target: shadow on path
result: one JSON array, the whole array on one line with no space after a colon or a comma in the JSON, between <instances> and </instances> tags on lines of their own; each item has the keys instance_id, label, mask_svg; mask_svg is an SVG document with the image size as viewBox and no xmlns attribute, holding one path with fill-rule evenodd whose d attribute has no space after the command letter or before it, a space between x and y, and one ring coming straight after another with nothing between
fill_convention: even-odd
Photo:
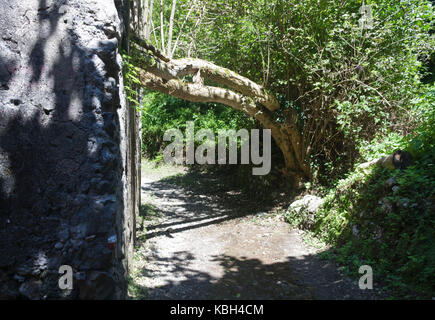
<instances>
[{"instance_id":1,"label":"shadow on path","mask_svg":"<svg viewBox=\"0 0 435 320\"><path fill-rule=\"evenodd\" d=\"M132 285L136 292L143 292L135 298L166 300L223 299L280 300L305 299L374 299L374 294L359 289L357 281L344 278L333 263L318 258L319 251L306 245L302 240L299 231L291 229L289 225L283 221L281 215L273 213L280 201L265 201L261 195L252 198L212 172L206 174L191 170L185 174L148 180L144 179L142 187L144 198L150 197L143 205L142 215L146 222L146 231L140 234L136 254L138 262L135 266L135 273Z\"/></svg>"},{"instance_id":2,"label":"shadow on path","mask_svg":"<svg viewBox=\"0 0 435 320\"><path fill-rule=\"evenodd\" d=\"M254 198L241 190L235 188L216 173L203 173L193 169L185 174L167 177L160 180L143 183L142 192L152 194L159 206L152 209L160 216L164 217L167 222L151 225L147 227L146 239L168 234L168 228L172 234L221 223L227 221L249 216L262 216L277 205L277 201L266 200L262 197ZM145 204L141 211L141 216L146 217L149 206Z\"/></svg>"}]
</instances>

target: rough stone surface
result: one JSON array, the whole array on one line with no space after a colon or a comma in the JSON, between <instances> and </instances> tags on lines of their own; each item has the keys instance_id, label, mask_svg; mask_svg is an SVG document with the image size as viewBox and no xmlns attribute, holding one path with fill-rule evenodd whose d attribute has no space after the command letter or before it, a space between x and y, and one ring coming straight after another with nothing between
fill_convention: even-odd
<instances>
[{"instance_id":1,"label":"rough stone surface","mask_svg":"<svg viewBox=\"0 0 435 320\"><path fill-rule=\"evenodd\" d=\"M396 185L397 185L397 180L395 176L393 176L386 180L386 185L391 188Z\"/></svg>"},{"instance_id":2,"label":"rough stone surface","mask_svg":"<svg viewBox=\"0 0 435 320\"><path fill-rule=\"evenodd\" d=\"M379 200L378 203L383 211L387 213L391 213L393 211L393 207L392 204L390 200L386 198L383 198Z\"/></svg>"},{"instance_id":3,"label":"rough stone surface","mask_svg":"<svg viewBox=\"0 0 435 320\"><path fill-rule=\"evenodd\" d=\"M297 216L299 218L296 220L300 221L300 228L310 230L314 227L315 218L314 220L316 214L322 205L324 201L322 198L312 195L305 195L302 199L295 201L289 206L287 214L293 217Z\"/></svg>"},{"instance_id":4,"label":"rough stone surface","mask_svg":"<svg viewBox=\"0 0 435 320\"><path fill-rule=\"evenodd\" d=\"M137 195L137 154L139 149L136 140L138 118L134 109L128 107L124 93L119 48L126 45L126 29L123 16L129 2L108 0L27 0L0 0L0 275L0 298L7 299L23 298L27 299L122 298L126 291L126 275L132 254L135 215L139 199ZM80 277L74 281L74 290L66 292L58 288L60 265L70 265ZM107 239L115 234L117 241L114 249L108 249Z\"/></svg>"}]
</instances>

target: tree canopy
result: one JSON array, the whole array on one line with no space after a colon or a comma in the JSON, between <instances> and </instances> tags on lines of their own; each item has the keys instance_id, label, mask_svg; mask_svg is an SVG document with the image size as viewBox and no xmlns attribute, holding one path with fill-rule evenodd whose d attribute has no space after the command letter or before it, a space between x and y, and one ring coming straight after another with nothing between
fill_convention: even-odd
<instances>
[{"instance_id":1,"label":"tree canopy","mask_svg":"<svg viewBox=\"0 0 435 320\"><path fill-rule=\"evenodd\" d=\"M424 73L423 65L434 46L434 38L430 34L433 9L428 1L418 0L394 1L368 1L364 4L371 7L370 13L361 11L363 1L306 0L302 1L285 0L267 1L262 0L230 1L185 0L159 1L144 1L145 17L143 27L132 39L137 45L131 54L136 68L135 77L142 86L191 101L221 103L242 111L259 121L262 126L272 130L272 136L282 152L285 162L284 173L296 182L313 178L314 172L329 170L338 172L351 166L358 157L358 149L378 135L393 131L408 133L414 128L418 117L418 93L422 91L421 77Z\"/></svg>"}]
</instances>

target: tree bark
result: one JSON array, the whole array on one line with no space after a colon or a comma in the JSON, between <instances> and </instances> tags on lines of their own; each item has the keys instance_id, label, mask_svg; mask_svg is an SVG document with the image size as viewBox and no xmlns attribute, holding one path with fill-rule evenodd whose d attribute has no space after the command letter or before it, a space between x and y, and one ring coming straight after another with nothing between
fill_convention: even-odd
<instances>
[{"instance_id":1,"label":"tree bark","mask_svg":"<svg viewBox=\"0 0 435 320\"><path fill-rule=\"evenodd\" d=\"M285 164L283 174L292 178L296 186L303 180L311 179L310 166L303 148L302 137L296 126L297 117L292 117L291 122L277 123L274 119L273 113L280 108L277 98L260 85L228 69L216 65L210 62L198 59L186 59L172 60L165 56L136 37L132 37L135 42L148 50L142 51L145 56L144 63L140 66L139 79L142 85L148 89L158 91L182 99L194 102L211 102L220 103L241 111L258 120L265 128L270 129L273 138L283 153ZM204 85L204 79L208 79L224 87ZM194 75L193 82L188 82L184 76Z\"/></svg>"},{"instance_id":2,"label":"tree bark","mask_svg":"<svg viewBox=\"0 0 435 320\"><path fill-rule=\"evenodd\" d=\"M161 0L160 3L160 20L161 26L160 24L161 42L161 48L164 55L165 53L165 42L164 37L165 39L164 28L164 11L163 0Z\"/></svg>"},{"instance_id":3,"label":"tree bark","mask_svg":"<svg viewBox=\"0 0 435 320\"><path fill-rule=\"evenodd\" d=\"M172 59L172 43L173 31L174 19L176 7L176 0L173 0L169 25L168 35L167 48L166 53L167 51L168 58Z\"/></svg>"}]
</instances>

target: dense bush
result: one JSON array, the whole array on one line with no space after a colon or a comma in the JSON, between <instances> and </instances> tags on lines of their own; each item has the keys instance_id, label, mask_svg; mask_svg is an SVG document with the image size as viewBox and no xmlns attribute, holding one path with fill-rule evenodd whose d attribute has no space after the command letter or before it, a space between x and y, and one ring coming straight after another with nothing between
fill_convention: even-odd
<instances>
[{"instance_id":1,"label":"dense bush","mask_svg":"<svg viewBox=\"0 0 435 320\"><path fill-rule=\"evenodd\" d=\"M165 131L173 128L178 129L185 133L186 125L187 121L193 121L195 126L195 133L201 129L209 129L217 136L218 130L224 130L231 129L238 130L242 128L250 129L255 126L255 122L247 117L241 112L232 109L222 105L211 103L193 103L155 92L148 92L144 95L142 112L143 142L143 151L144 155L150 158L154 158L160 155L166 145L170 143L163 141L163 136Z\"/></svg>"},{"instance_id":2,"label":"dense bush","mask_svg":"<svg viewBox=\"0 0 435 320\"><path fill-rule=\"evenodd\" d=\"M433 9L427 0L396 0L366 1L372 7L371 29L361 24L361 0L338 2L333 0L275 1L249 0L241 2L236 0L194 1L183 0L180 4L180 10L176 10L176 21L185 21L184 29L177 29L183 39L175 52L174 59L185 55L204 59L230 69L257 82L281 98L281 108L273 114L271 121L284 129L275 131L281 150L294 150L294 160L286 154L287 171L303 171L304 178L311 178L323 184L329 184L331 179L346 173L359 158L358 149L372 140L376 134L386 134L391 131L409 135L418 123L409 115L415 104L415 97L421 88L422 62L428 60L434 45L434 38L430 34ZM148 40L165 52L164 40L156 33ZM150 133L150 139L156 140L160 128L155 127ZM213 123L214 116L203 112L200 118L206 117ZM150 113L155 116L154 123L159 123L160 112ZM169 103L161 105L175 108L176 104L168 98ZM159 26L159 14L154 15L154 25ZM165 3L165 14L171 10L170 3ZM155 154L157 146L149 145L151 153ZM194 105L180 102L178 108ZM189 6L194 11L188 19ZM185 115L180 111L180 117L184 120ZM174 117L178 115L171 111Z\"/></svg>"},{"instance_id":3,"label":"dense bush","mask_svg":"<svg viewBox=\"0 0 435 320\"><path fill-rule=\"evenodd\" d=\"M414 163L405 170L387 170L375 166L368 169L356 169L326 192L325 202L322 208L317 214L315 227L312 234L335 247L327 254L356 271L364 263L372 266L377 280L383 280L392 290L394 294L403 297L419 297L432 298L435 293L435 246L435 172L434 168L435 156L435 91L431 91L420 99L420 107L414 111L414 115L423 117L426 121L417 129L415 134L403 137L395 133L389 135L380 142L375 141L360 150L366 160L371 160L393 152L398 149L407 150L413 155ZM289 214L288 219L292 224L296 223Z\"/></svg>"},{"instance_id":4,"label":"dense bush","mask_svg":"<svg viewBox=\"0 0 435 320\"><path fill-rule=\"evenodd\" d=\"M301 137L301 142L290 147L311 164L313 182L320 184L315 186L325 198L324 205L315 218L313 234L334 247L330 254L354 269L363 264L373 265L375 276L385 280L397 295L434 297L435 270L434 233L434 172L435 140L434 91L421 95L425 88L420 79L425 73L424 66L434 47L434 38L431 34L433 10L428 0L393 0L365 1L373 10L373 29L361 29L359 10L363 1L307 0L270 1L256 0L197 1L202 7L199 26L188 21L181 45L174 53L205 59L232 70L263 85L280 98L281 108L272 115L274 123L291 126ZM171 128L185 130L186 121L195 121L196 129L234 129L258 127L256 122L223 105L190 103L156 93L146 92L141 103L137 97L137 70L127 57L126 86L130 101L142 109L143 133L143 149L146 156L159 159L166 144L162 138L165 131ZM398 149L406 149L413 155L414 164L405 170L390 171L380 168L359 169L355 164L392 153ZM270 185L270 181L254 181L247 166L238 166L232 177L248 187L262 191ZM183 1L183 8L177 15L187 11L189 1ZM154 45L158 46L162 39L155 36Z\"/></svg>"},{"instance_id":5,"label":"dense bush","mask_svg":"<svg viewBox=\"0 0 435 320\"><path fill-rule=\"evenodd\" d=\"M338 177L350 169L359 158L358 149L372 140L376 134L386 134L391 131L407 135L419 124L409 114L415 103L415 96L419 93L422 62L427 60L435 42L430 34L433 9L428 1L416 0L399 1L395 0L365 1L372 9L373 29L361 29L359 10L363 1L307 0L270 1L252 0L240 2L236 0L218 0L206 7L211 16L209 23L198 32L198 55L239 72L267 86L270 90L283 96L294 103L285 104L276 114L276 121L290 121L286 116L288 110L295 110L299 118L298 128L304 138L304 145L312 163L313 172L319 182L327 185L333 176Z\"/></svg>"}]
</instances>

